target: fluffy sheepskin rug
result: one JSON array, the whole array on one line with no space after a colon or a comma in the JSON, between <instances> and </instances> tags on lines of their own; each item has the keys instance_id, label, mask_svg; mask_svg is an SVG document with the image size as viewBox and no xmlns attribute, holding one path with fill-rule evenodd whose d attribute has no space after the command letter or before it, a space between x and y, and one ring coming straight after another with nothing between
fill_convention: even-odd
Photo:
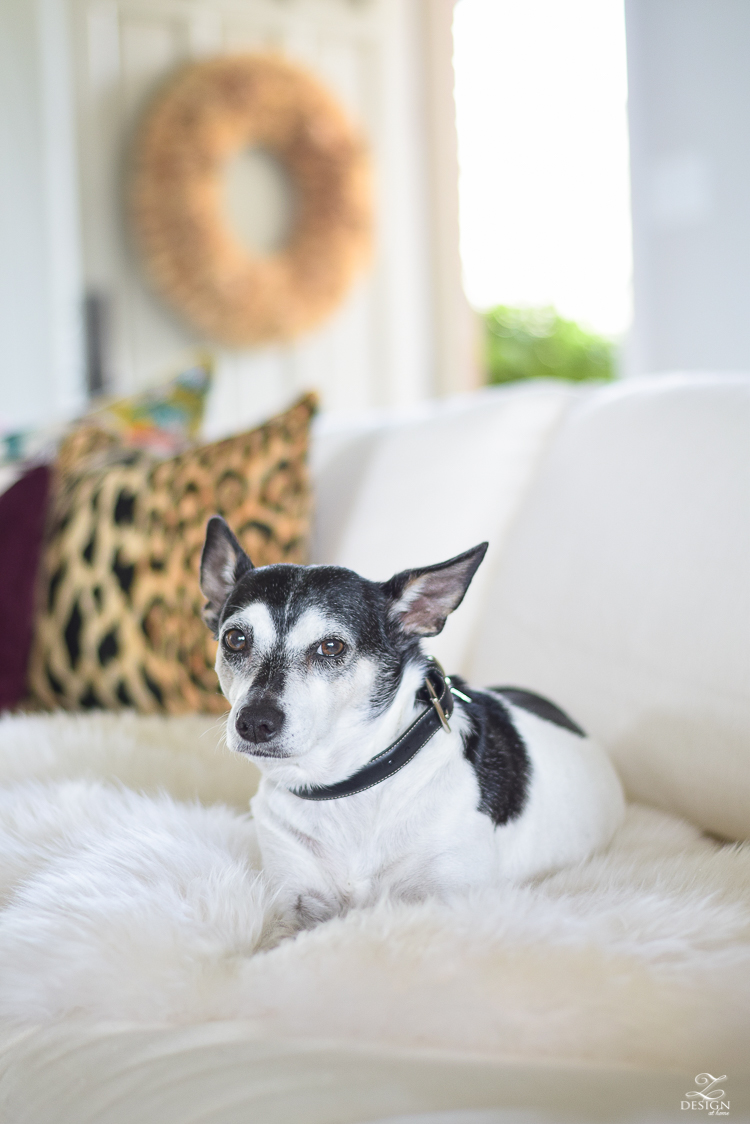
<instances>
[{"instance_id":1,"label":"fluffy sheepskin rug","mask_svg":"<svg viewBox=\"0 0 750 1124\"><path fill-rule=\"evenodd\" d=\"M686 823L645 807L633 806L612 847L583 864L528 886L444 903L388 904L329 922L268 952L256 953L269 905L247 803L257 781L253 766L219 748L221 730L208 720L53 716L4 718L0 724L0 1016L15 1024L67 1017L176 1024L243 1018L264 1034L458 1050L481 1054L729 1072L744 1065L750 1045L750 848L710 840Z\"/></svg>"}]
</instances>

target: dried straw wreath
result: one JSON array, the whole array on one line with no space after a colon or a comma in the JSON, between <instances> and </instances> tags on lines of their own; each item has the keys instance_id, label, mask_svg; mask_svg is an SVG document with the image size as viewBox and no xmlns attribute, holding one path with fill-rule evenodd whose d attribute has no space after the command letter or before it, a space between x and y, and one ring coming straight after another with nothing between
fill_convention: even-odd
<instances>
[{"instance_id":1,"label":"dried straw wreath","mask_svg":"<svg viewBox=\"0 0 750 1124\"><path fill-rule=\"evenodd\" d=\"M309 72L274 55L226 56L186 66L169 83L149 109L136 138L130 203L135 234L152 282L176 311L209 337L232 347L292 338L319 323L337 307L369 253L371 226L370 172L365 146L336 99ZM282 251L262 256L252 255L235 237L222 210L222 173L229 157L248 146L260 146L276 156L289 173L297 198L294 227Z\"/></svg>"}]
</instances>

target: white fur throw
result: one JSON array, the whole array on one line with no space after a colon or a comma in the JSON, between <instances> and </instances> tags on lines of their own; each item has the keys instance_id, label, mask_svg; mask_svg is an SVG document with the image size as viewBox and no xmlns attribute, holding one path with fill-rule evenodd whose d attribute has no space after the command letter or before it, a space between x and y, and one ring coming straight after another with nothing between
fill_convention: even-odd
<instances>
[{"instance_id":1,"label":"white fur throw","mask_svg":"<svg viewBox=\"0 0 750 1124\"><path fill-rule=\"evenodd\" d=\"M252 821L243 811L256 783L253 766L217 748L221 730L202 719L157 719L110 715L79 717L55 715L0 720L0 1015L11 1022L37 1022L66 1017L179 1024L221 1019L251 1019L255 1033L425 1047L517 1058L623 1063L693 1072L738 1073L750 1054L750 847L713 842L683 821L634 805L612 847L584 864L528 887L442 904L392 905L352 913L254 956L267 898L258 864Z\"/></svg>"}]
</instances>

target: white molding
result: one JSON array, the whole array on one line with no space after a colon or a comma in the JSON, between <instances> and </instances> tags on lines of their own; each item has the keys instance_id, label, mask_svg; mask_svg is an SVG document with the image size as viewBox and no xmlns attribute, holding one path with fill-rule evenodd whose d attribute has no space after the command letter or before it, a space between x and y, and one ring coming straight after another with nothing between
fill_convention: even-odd
<instances>
[{"instance_id":1,"label":"white molding","mask_svg":"<svg viewBox=\"0 0 750 1124\"><path fill-rule=\"evenodd\" d=\"M429 168L433 294L435 317L436 388L441 395L474 389L481 381L478 348L478 320L468 303L462 286L459 231L458 160L454 91L453 48L452 24L455 0L420 0L423 31L425 110L429 142Z\"/></svg>"},{"instance_id":2,"label":"white molding","mask_svg":"<svg viewBox=\"0 0 750 1124\"><path fill-rule=\"evenodd\" d=\"M83 301L74 109L70 63L70 49L66 7L63 0L36 0L38 16L45 202L46 206L50 316L49 324L51 357L55 380L57 413L73 416L83 405L86 397L83 334Z\"/></svg>"},{"instance_id":3,"label":"white molding","mask_svg":"<svg viewBox=\"0 0 750 1124\"><path fill-rule=\"evenodd\" d=\"M80 276L80 243L77 225L77 191L73 134L74 123L68 69L69 51L64 0L2 0L0 7L0 337L3 355L0 410L11 425L23 427L43 424L76 411L84 399L84 378Z\"/></svg>"}]
</instances>

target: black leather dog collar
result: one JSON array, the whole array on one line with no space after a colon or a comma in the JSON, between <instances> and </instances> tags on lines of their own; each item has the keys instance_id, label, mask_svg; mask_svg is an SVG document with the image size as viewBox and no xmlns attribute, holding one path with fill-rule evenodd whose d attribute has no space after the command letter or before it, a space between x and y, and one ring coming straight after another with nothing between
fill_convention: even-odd
<instances>
[{"instance_id":1,"label":"black leather dog collar","mask_svg":"<svg viewBox=\"0 0 750 1124\"><path fill-rule=\"evenodd\" d=\"M365 791L393 775L408 763L442 726L450 731L447 721L453 711L453 697L449 679L435 660L431 660L424 684L416 696L419 701L429 704L427 708L397 740L373 758L361 769L345 780L331 785L288 790L302 799L317 801L333 800Z\"/></svg>"}]
</instances>

